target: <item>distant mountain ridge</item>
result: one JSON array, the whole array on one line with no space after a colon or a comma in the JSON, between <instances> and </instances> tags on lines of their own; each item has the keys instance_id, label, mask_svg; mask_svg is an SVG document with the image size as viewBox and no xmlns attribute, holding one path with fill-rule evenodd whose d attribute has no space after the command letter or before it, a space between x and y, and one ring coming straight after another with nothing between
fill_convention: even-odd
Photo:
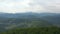
<instances>
[{"instance_id":1,"label":"distant mountain ridge","mask_svg":"<svg viewBox=\"0 0 60 34\"><path fill-rule=\"evenodd\" d=\"M38 16L56 16L54 15L59 16L60 14L52 13L35 13L29 12L27 13L15 13L17 14L9 13L0 13L0 17L4 17L11 18L17 18L23 16L33 16L31 15Z\"/></svg>"},{"instance_id":2,"label":"distant mountain ridge","mask_svg":"<svg viewBox=\"0 0 60 34\"><path fill-rule=\"evenodd\" d=\"M56 20L56 23L59 22L60 18L60 14L58 13L35 13L30 12L26 13L18 13L14 14L10 13L0 13L0 17L5 18L40 18L44 20L47 20L53 22L54 21L55 22Z\"/></svg>"},{"instance_id":3,"label":"distant mountain ridge","mask_svg":"<svg viewBox=\"0 0 60 34\"><path fill-rule=\"evenodd\" d=\"M47 26L51 26L51 25L60 27L60 14L58 13L35 13L30 12L26 13L18 13L14 14L10 13L0 13L0 28L1 30L5 29L9 29L17 27L38 27L45 26L43 27Z\"/></svg>"}]
</instances>

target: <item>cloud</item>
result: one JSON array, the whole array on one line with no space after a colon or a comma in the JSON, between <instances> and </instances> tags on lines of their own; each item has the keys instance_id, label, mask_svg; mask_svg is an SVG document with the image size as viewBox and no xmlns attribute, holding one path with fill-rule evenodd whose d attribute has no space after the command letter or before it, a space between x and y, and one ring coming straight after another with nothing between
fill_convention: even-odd
<instances>
[{"instance_id":1,"label":"cloud","mask_svg":"<svg viewBox=\"0 0 60 34\"><path fill-rule=\"evenodd\" d=\"M58 11L60 11L60 3L51 3L50 5L49 3L47 7L46 5L47 10Z\"/></svg>"},{"instance_id":2,"label":"cloud","mask_svg":"<svg viewBox=\"0 0 60 34\"><path fill-rule=\"evenodd\" d=\"M19 11L24 10L25 7L28 7L27 2L28 4L28 1L20 0L0 0L0 11L5 12L10 12L8 13L13 12L13 13L19 10L19 9L21 10Z\"/></svg>"},{"instance_id":3,"label":"cloud","mask_svg":"<svg viewBox=\"0 0 60 34\"><path fill-rule=\"evenodd\" d=\"M60 12L60 0L34 0L34 3L30 4L31 5L41 5L46 11L51 12Z\"/></svg>"},{"instance_id":4,"label":"cloud","mask_svg":"<svg viewBox=\"0 0 60 34\"><path fill-rule=\"evenodd\" d=\"M53 12L58 13L60 12L60 0L0 0L0 12L5 12L12 13L21 12L19 13L23 12L27 12L29 11L36 12L51 12L55 13Z\"/></svg>"},{"instance_id":5,"label":"cloud","mask_svg":"<svg viewBox=\"0 0 60 34\"><path fill-rule=\"evenodd\" d=\"M41 5L36 5L33 0L0 0L0 10L1 12L15 13L15 12L27 12L27 11L33 11L34 12L34 11L43 10L44 8ZM33 5L30 5L30 4L33 4ZM35 4L35 5L34 4Z\"/></svg>"}]
</instances>

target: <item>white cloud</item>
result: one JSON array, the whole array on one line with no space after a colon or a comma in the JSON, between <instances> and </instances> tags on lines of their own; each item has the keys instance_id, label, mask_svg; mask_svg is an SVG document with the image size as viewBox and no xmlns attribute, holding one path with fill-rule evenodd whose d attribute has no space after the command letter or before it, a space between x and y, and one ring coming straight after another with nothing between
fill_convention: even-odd
<instances>
[{"instance_id":1,"label":"white cloud","mask_svg":"<svg viewBox=\"0 0 60 34\"><path fill-rule=\"evenodd\" d=\"M48 12L59 13L60 13L60 0L36 0L38 5L42 5L45 9L47 13L48 10Z\"/></svg>"},{"instance_id":2,"label":"white cloud","mask_svg":"<svg viewBox=\"0 0 60 34\"><path fill-rule=\"evenodd\" d=\"M10 13L21 12L33 11L34 12L45 12L43 11L48 12L56 12L56 13L60 12L60 0L0 0L0 12L6 12Z\"/></svg>"}]
</instances>

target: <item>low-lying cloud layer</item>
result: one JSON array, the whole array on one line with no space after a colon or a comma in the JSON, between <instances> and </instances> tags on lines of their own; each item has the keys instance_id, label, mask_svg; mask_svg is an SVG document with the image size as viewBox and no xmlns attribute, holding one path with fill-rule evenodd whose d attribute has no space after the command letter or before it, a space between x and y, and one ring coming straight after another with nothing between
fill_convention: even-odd
<instances>
[{"instance_id":1,"label":"low-lying cloud layer","mask_svg":"<svg viewBox=\"0 0 60 34\"><path fill-rule=\"evenodd\" d=\"M51 12L56 13L60 13L60 0L0 0L0 12L6 12L10 13L14 13L18 12L16 13L21 12L19 13L26 12L30 12L28 11L37 12Z\"/></svg>"}]
</instances>

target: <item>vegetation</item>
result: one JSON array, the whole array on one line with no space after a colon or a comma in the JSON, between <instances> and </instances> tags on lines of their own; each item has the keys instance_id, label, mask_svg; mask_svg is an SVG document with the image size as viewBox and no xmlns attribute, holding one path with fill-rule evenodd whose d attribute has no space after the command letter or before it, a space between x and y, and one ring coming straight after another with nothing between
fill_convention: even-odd
<instances>
[{"instance_id":1,"label":"vegetation","mask_svg":"<svg viewBox=\"0 0 60 34\"><path fill-rule=\"evenodd\" d=\"M60 34L60 15L59 17L60 13L58 16L54 14L41 14L31 13L27 13L25 14L0 14L0 34ZM54 16L51 16L52 15Z\"/></svg>"},{"instance_id":2,"label":"vegetation","mask_svg":"<svg viewBox=\"0 0 60 34\"><path fill-rule=\"evenodd\" d=\"M7 32L3 32L0 34L60 34L60 28L59 27L55 27L51 26L53 27L41 27L29 28L18 28L6 31Z\"/></svg>"},{"instance_id":3,"label":"vegetation","mask_svg":"<svg viewBox=\"0 0 60 34\"><path fill-rule=\"evenodd\" d=\"M0 34L60 34L60 28L58 27L49 27L54 25L49 22L45 20L39 18L33 17L30 18L8 18L4 20L2 17L2 21L0 18L0 24L1 22L0 26L1 24L0 28L0 32L1 30L2 32L1 31ZM4 32L4 30L5 30L5 31ZM6 31L7 30L9 31Z\"/></svg>"}]
</instances>

